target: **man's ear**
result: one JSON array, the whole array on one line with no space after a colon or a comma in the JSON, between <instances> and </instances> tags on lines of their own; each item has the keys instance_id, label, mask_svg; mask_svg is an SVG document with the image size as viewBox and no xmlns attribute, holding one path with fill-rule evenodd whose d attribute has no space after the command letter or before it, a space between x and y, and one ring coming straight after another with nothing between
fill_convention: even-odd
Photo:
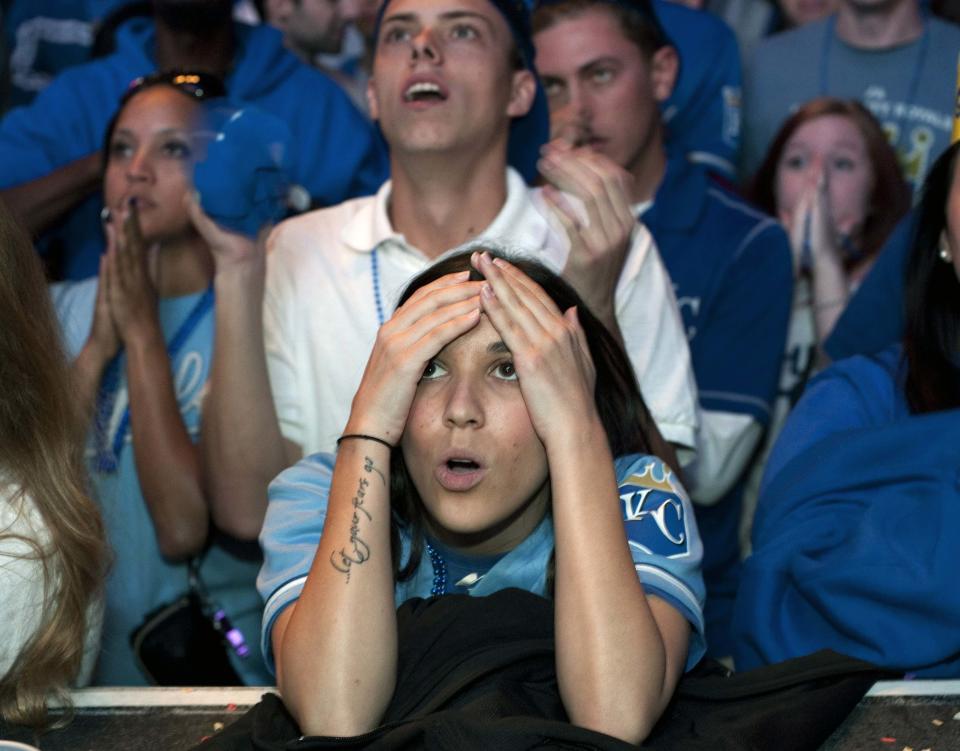
<instances>
[{"instance_id":1,"label":"man's ear","mask_svg":"<svg viewBox=\"0 0 960 751\"><path fill-rule=\"evenodd\" d=\"M507 108L507 115L512 118L524 116L531 110L536 94L536 78L530 70L525 69L512 72L511 93Z\"/></svg>"},{"instance_id":2,"label":"man's ear","mask_svg":"<svg viewBox=\"0 0 960 751\"><path fill-rule=\"evenodd\" d=\"M674 48L668 45L658 49L651 58L651 82L655 99L659 102L666 101L671 95L675 85L679 71L679 58Z\"/></svg>"},{"instance_id":3,"label":"man's ear","mask_svg":"<svg viewBox=\"0 0 960 751\"><path fill-rule=\"evenodd\" d=\"M369 113L372 120L378 120L379 115L378 112L377 100L375 86L375 81L373 77L370 77L367 82L366 89L366 95Z\"/></svg>"}]
</instances>

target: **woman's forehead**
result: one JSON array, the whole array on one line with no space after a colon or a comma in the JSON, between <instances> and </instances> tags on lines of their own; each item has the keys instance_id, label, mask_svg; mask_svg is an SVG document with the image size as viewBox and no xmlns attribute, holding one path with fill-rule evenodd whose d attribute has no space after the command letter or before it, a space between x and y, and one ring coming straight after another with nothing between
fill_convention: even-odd
<instances>
[{"instance_id":1,"label":"woman's forehead","mask_svg":"<svg viewBox=\"0 0 960 751\"><path fill-rule=\"evenodd\" d=\"M485 313L481 313L480 320L477 325L448 344L439 352L438 357L445 358L498 356L509 352L509 349L503 341L501 336Z\"/></svg>"}]
</instances>

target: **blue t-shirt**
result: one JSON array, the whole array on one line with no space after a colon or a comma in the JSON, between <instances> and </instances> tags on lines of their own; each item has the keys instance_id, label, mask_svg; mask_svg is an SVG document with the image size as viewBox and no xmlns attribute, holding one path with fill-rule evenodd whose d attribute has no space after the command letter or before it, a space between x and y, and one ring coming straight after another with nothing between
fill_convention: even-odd
<instances>
[{"instance_id":1,"label":"blue t-shirt","mask_svg":"<svg viewBox=\"0 0 960 751\"><path fill-rule=\"evenodd\" d=\"M693 161L728 178L734 178L740 144L741 76L740 56L735 35L725 23L711 13L691 9L671 0L654 0L654 8L680 59L679 74L671 95L660 107L666 128L666 145L671 154L685 154Z\"/></svg>"},{"instance_id":2,"label":"blue t-shirt","mask_svg":"<svg viewBox=\"0 0 960 751\"><path fill-rule=\"evenodd\" d=\"M374 192L387 177L388 167L384 146L368 120L356 109L339 86L322 73L301 63L283 47L281 34L274 28L236 24L235 63L225 81L231 100L253 104L283 120L290 129L294 146L292 179L306 188L317 206L327 206ZM30 105L9 112L0 123L0 190L36 179L71 162L101 150L107 125L118 108L119 100L132 80L157 68L154 56L155 34L152 19L137 18L127 22L117 32L117 50L110 56L65 70ZM103 201L99 193L83 201L46 239L62 241L66 252L64 273L69 280L96 275L103 239L99 216Z\"/></svg>"},{"instance_id":3,"label":"blue t-shirt","mask_svg":"<svg viewBox=\"0 0 960 751\"><path fill-rule=\"evenodd\" d=\"M139 482L129 429L121 443L116 473L99 472L92 460L99 442L94 434L87 452L95 495L103 513L108 539L114 556L107 583L101 652L93 679L96 685L145 685L148 681L136 665L129 636L152 610L175 600L188 590L187 564L169 562L161 555L152 521ZM254 583L261 560L255 545L231 544L229 549L215 542L203 558L200 574L212 600L223 607L234 626L243 633L251 654L242 660L231 653L233 665L244 682L255 686L273 683L260 657L259 644L261 605ZM171 365L175 391L182 419L193 440L198 440L202 401L206 388L212 355L214 318L212 309L207 309L185 340ZM75 357L87 339L92 321L97 282L94 278L83 282L54 285L51 291L69 354ZM164 337L169 343L200 302L203 293L161 300L158 309ZM103 442L112 447L128 400L125 371L122 367L116 402L107 419Z\"/></svg>"},{"instance_id":4,"label":"blue t-shirt","mask_svg":"<svg viewBox=\"0 0 960 751\"><path fill-rule=\"evenodd\" d=\"M660 460L650 456L632 455L616 459L615 466L627 540L639 578L647 592L666 600L687 618L692 628L686 668L695 665L705 652L703 614L704 587L700 571L702 548L689 499ZM324 524L335 456L317 452L282 473L270 484L268 508L260 540L265 559L257 584L265 603L261 644L269 666L273 669L271 634L275 620L286 606L299 599L317 549ZM481 597L511 586L542 595L547 595L547 569L554 547L553 521L548 514L529 536L490 567L468 594ZM395 584L395 601L398 606L412 597L429 597L435 575L429 558L425 553L411 579ZM410 538L401 530L401 561L409 555Z\"/></svg>"},{"instance_id":5,"label":"blue t-shirt","mask_svg":"<svg viewBox=\"0 0 960 751\"><path fill-rule=\"evenodd\" d=\"M711 411L747 415L765 426L776 394L791 308L793 280L789 242L780 224L713 182L703 167L675 158L670 160L652 207L641 216L653 236L672 281L687 334L701 407ZM729 492L714 505L694 507L704 544L704 576L707 586L707 633L711 654L729 655L728 627L739 574L739 530L742 496L747 467Z\"/></svg>"},{"instance_id":6,"label":"blue t-shirt","mask_svg":"<svg viewBox=\"0 0 960 751\"><path fill-rule=\"evenodd\" d=\"M885 49L855 48L838 38L835 15L775 35L759 43L744 73L744 123L742 149L742 173L745 179L755 174L780 126L796 107L816 97L829 96L858 99L876 116L898 154L905 178L916 190L936 158L950 143L956 90L954 86L960 45L960 26L926 15L923 34L917 40Z\"/></svg>"}]
</instances>

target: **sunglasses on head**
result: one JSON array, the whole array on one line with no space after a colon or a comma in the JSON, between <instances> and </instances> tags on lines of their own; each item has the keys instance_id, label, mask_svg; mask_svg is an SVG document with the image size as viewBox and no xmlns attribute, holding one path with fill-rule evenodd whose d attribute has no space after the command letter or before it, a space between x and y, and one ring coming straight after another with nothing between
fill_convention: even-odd
<instances>
[{"instance_id":1,"label":"sunglasses on head","mask_svg":"<svg viewBox=\"0 0 960 751\"><path fill-rule=\"evenodd\" d=\"M130 84L121 101L121 105L125 103L133 96L143 90L159 85L168 85L199 101L226 96L226 87L220 78L210 73L183 71L160 71L134 79Z\"/></svg>"}]
</instances>

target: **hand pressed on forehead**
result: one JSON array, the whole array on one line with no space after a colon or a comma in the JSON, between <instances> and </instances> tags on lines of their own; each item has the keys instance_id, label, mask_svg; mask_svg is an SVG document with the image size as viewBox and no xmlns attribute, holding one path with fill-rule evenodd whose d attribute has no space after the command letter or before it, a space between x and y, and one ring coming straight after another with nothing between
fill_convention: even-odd
<instances>
[{"instance_id":1,"label":"hand pressed on forehead","mask_svg":"<svg viewBox=\"0 0 960 751\"><path fill-rule=\"evenodd\" d=\"M562 312L539 285L507 261L493 258L487 253L476 253L470 261L486 278L480 297L482 309L511 352L521 391L534 428L547 448L575 436L596 413L594 398L595 372L588 345L575 308Z\"/></svg>"},{"instance_id":2,"label":"hand pressed on forehead","mask_svg":"<svg viewBox=\"0 0 960 751\"><path fill-rule=\"evenodd\" d=\"M479 294L482 282L468 282L469 272L464 271L444 276L417 290L379 330L359 388L354 399L347 432L362 433L379 437L394 445L398 443L405 426L418 383L428 363L448 344L477 325L480 318L480 303Z\"/></svg>"}]
</instances>

